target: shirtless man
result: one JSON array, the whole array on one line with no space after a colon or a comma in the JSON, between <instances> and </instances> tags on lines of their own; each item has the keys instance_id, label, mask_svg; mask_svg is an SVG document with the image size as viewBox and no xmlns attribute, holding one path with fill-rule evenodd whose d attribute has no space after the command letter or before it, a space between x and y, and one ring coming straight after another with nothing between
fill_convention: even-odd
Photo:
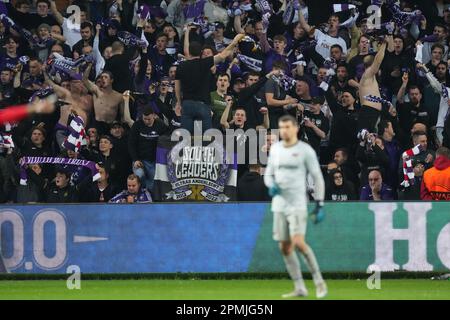
<instances>
[{"instance_id":1,"label":"shirtless man","mask_svg":"<svg viewBox=\"0 0 450 320\"><path fill-rule=\"evenodd\" d=\"M92 112L93 104L92 96L88 94L81 80L73 79L70 80L70 90L59 85L52 81L46 72L44 72L45 82L52 87L59 99L69 103L60 108L60 117L56 129L55 136L58 147L60 147L68 135L67 123L70 113L74 112L83 119L86 127L87 127L89 118Z\"/></svg>"},{"instance_id":2,"label":"shirtless man","mask_svg":"<svg viewBox=\"0 0 450 320\"><path fill-rule=\"evenodd\" d=\"M366 56L363 61L364 61L365 70L360 81L359 90L361 105L358 121L358 129L367 129L373 133L380 119L382 104L368 101L363 97L370 95L381 97L378 82L376 77L380 69L381 64L384 58L387 44L386 41L381 44L375 57L371 56ZM386 37L392 37L391 35Z\"/></svg>"},{"instance_id":3,"label":"shirtless man","mask_svg":"<svg viewBox=\"0 0 450 320\"><path fill-rule=\"evenodd\" d=\"M88 78L93 64L89 64L83 75L83 83L91 94L93 95L93 102L95 118L95 122L94 126L99 130L100 135L109 133L110 126L117 118L119 111L120 113L122 123L124 120L124 107L122 94L112 89L113 75L108 71L104 71L100 74L95 83L91 82Z\"/></svg>"}]
</instances>

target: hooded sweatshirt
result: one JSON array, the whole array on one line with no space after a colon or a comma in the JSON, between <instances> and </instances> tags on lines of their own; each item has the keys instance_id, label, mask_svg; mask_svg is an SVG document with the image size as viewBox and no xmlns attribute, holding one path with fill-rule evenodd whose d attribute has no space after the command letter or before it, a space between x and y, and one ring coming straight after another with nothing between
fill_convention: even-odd
<instances>
[{"instance_id":1,"label":"hooded sweatshirt","mask_svg":"<svg viewBox=\"0 0 450 320\"><path fill-rule=\"evenodd\" d=\"M450 159L444 156L438 156L435 161L433 167L425 171L421 187L421 200L437 200L450 201Z\"/></svg>"},{"instance_id":2,"label":"hooded sweatshirt","mask_svg":"<svg viewBox=\"0 0 450 320\"><path fill-rule=\"evenodd\" d=\"M334 171L329 176L329 183L326 189L326 193L325 200L336 201L347 201L358 200L353 184L350 182L345 180L345 176L343 179L343 182L341 186L337 186L334 181Z\"/></svg>"}]
</instances>

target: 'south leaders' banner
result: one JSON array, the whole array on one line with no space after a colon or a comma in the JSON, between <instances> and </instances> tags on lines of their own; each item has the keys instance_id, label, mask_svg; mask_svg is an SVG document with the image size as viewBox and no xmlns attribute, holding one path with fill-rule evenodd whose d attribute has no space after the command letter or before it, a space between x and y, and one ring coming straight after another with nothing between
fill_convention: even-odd
<instances>
[{"instance_id":1,"label":"'south leaders' banner","mask_svg":"<svg viewBox=\"0 0 450 320\"><path fill-rule=\"evenodd\" d=\"M200 145L188 144L184 141L176 142L171 141L169 137L161 137L158 142L155 177L154 200L161 201L200 201L223 202L236 200L237 168L237 164L229 164L225 161L226 155L222 144L218 143L205 142Z\"/></svg>"}]
</instances>

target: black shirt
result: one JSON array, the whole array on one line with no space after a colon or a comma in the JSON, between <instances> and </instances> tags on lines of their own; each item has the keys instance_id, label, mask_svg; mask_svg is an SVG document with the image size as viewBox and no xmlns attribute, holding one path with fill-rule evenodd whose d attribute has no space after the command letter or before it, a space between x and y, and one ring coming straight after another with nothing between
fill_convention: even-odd
<instances>
[{"instance_id":1,"label":"black shirt","mask_svg":"<svg viewBox=\"0 0 450 320\"><path fill-rule=\"evenodd\" d=\"M176 79L180 81L183 94L183 100L188 100L201 101L207 104L210 104L210 88L209 84L211 71L210 70L214 65L214 58L213 56L203 59L196 59L184 61L178 66L176 74Z\"/></svg>"},{"instance_id":2,"label":"black shirt","mask_svg":"<svg viewBox=\"0 0 450 320\"><path fill-rule=\"evenodd\" d=\"M305 111L303 116L308 118L312 122L321 130L327 135L329 130L329 121L321 111L319 114L314 114L308 111ZM307 141L316 152L319 155L320 147L321 138L315 133L313 129L305 126L305 133Z\"/></svg>"},{"instance_id":3,"label":"black shirt","mask_svg":"<svg viewBox=\"0 0 450 320\"><path fill-rule=\"evenodd\" d=\"M428 128L430 125L430 118L426 108L421 102L417 107L410 102L405 103L401 103L397 102L397 106L399 121L401 127L405 132L409 132L414 124L418 122L425 124Z\"/></svg>"},{"instance_id":4,"label":"black shirt","mask_svg":"<svg viewBox=\"0 0 450 320\"><path fill-rule=\"evenodd\" d=\"M127 90L131 89L132 80L130 68L129 63L135 52L135 50L126 49L125 53L121 54L114 55L109 59L106 62L104 69L105 71L109 71L114 75L113 89L118 92L122 93Z\"/></svg>"},{"instance_id":5,"label":"black shirt","mask_svg":"<svg viewBox=\"0 0 450 320\"><path fill-rule=\"evenodd\" d=\"M154 124L150 127L144 124L143 120L139 120L134 123L130 131L129 138L129 152L133 161L142 160L150 161L151 162L155 162L156 156L156 152L157 144L159 136L165 133L168 129L164 122L158 119L155 119Z\"/></svg>"}]
</instances>

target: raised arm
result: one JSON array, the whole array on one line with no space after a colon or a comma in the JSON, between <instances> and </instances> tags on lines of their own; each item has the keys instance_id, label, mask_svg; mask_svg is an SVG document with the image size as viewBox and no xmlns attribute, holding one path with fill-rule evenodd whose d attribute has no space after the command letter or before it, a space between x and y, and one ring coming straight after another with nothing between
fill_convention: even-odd
<instances>
[{"instance_id":1,"label":"raised arm","mask_svg":"<svg viewBox=\"0 0 450 320\"><path fill-rule=\"evenodd\" d=\"M85 86L88 90L88 91L98 97L100 92L98 86L89 80L89 75L91 71L92 67L92 63L89 63L88 66L84 72L83 75L82 81Z\"/></svg>"},{"instance_id":2,"label":"raised arm","mask_svg":"<svg viewBox=\"0 0 450 320\"><path fill-rule=\"evenodd\" d=\"M270 51L271 47L267 39L267 34L263 32L262 32L258 35L259 39L259 43L263 52L264 53L268 53L266 52Z\"/></svg>"},{"instance_id":3,"label":"raised arm","mask_svg":"<svg viewBox=\"0 0 450 320\"><path fill-rule=\"evenodd\" d=\"M422 64L418 64L417 67L425 72L427 78L431 86L435 92L441 95L442 95L442 86L441 84L436 78L433 74L426 66Z\"/></svg>"},{"instance_id":4,"label":"raised arm","mask_svg":"<svg viewBox=\"0 0 450 320\"><path fill-rule=\"evenodd\" d=\"M70 91L58 85L49 77L47 72L44 69L43 74L45 79L45 83L46 83L52 87L55 93L58 97L58 98L65 99L68 97L72 96L71 95Z\"/></svg>"},{"instance_id":5,"label":"raised arm","mask_svg":"<svg viewBox=\"0 0 450 320\"><path fill-rule=\"evenodd\" d=\"M236 33L241 33L245 34L245 32L243 28L242 29L241 15L236 15L234 18L234 29Z\"/></svg>"},{"instance_id":6,"label":"raised arm","mask_svg":"<svg viewBox=\"0 0 450 320\"><path fill-rule=\"evenodd\" d=\"M99 49L99 42L101 26L102 25L98 24L96 26L96 34L94 38L93 45L93 50L95 58L96 64L96 76L98 76L102 71L105 65L105 60L102 55Z\"/></svg>"},{"instance_id":7,"label":"raised arm","mask_svg":"<svg viewBox=\"0 0 450 320\"><path fill-rule=\"evenodd\" d=\"M193 26L188 25L186 28L184 36L183 51L185 57L188 58L190 57L189 47L190 41L189 39L191 30L193 29Z\"/></svg>"},{"instance_id":8,"label":"raised arm","mask_svg":"<svg viewBox=\"0 0 450 320\"><path fill-rule=\"evenodd\" d=\"M19 63L15 69L14 79L13 82L13 86L15 89L20 87L21 83L21 77L23 68L22 64Z\"/></svg>"},{"instance_id":9,"label":"raised arm","mask_svg":"<svg viewBox=\"0 0 450 320\"><path fill-rule=\"evenodd\" d=\"M383 42L380 46L378 51L374 59L374 61L372 65L365 71L366 75L370 77L371 76L375 76L378 72L380 69L380 67L384 58L387 45L386 42Z\"/></svg>"},{"instance_id":10,"label":"raised arm","mask_svg":"<svg viewBox=\"0 0 450 320\"><path fill-rule=\"evenodd\" d=\"M409 78L408 72L407 74L406 71L403 75L402 80L402 84L397 94L397 101L398 103L402 103L404 102L404 98L406 91L407 86Z\"/></svg>"},{"instance_id":11,"label":"raised arm","mask_svg":"<svg viewBox=\"0 0 450 320\"><path fill-rule=\"evenodd\" d=\"M54 0L50 0L50 8L52 13L54 17L60 26L61 25L64 23L64 18L60 12L58 10L56 6L56 4Z\"/></svg>"},{"instance_id":12,"label":"raised arm","mask_svg":"<svg viewBox=\"0 0 450 320\"><path fill-rule=\"evenodd\" d=\"M299 10L298 13L299 17L299 21L302 28L308 33L310 33L312 29L312 28L307 22L303 15L302 10Z\"/></svg>"},{"instance_id":13,"label":"raised arm","mask_svg":"<svg viewBox=\"0 0 450 320\"><path fill-rule=\"evenodd\" d=\"M228 56L232 55L234 51L234 49L238 44L245 36L246 35L241 33L237 35L236 35L231 43L222 51L214 56L214 64L217 64L226 60Z\"/></svg>"},{"instance_id":14,"label":"raised arm","mask_svg":"<svg viewBox=\"0 0 450 320\"><path fill-rule=\"evenodd\" d=\"M122 116L122 121L128 124L129 127L131 128L134 123L134 121L131 117L130 108L129 109L130 91L128 90L123 93L123 101L121 104L122 112L123 118Z\"/></svg>"},{"instance_id":15,"label":"raised arm","mask_svg":"<svg viewBox=\"0 0 450 320\"><path fill-rule=\"evenodd\" d=\"M270 125L270 121L268 109L267 107L263 107L259 110L263 115L263 122L261 125L257 125L256 128L256 130L269 129Z\"/></svg>"},{"instance_id":16,"label":"raised arm","mask_svg":"<svg viewBox=\"0 0 450 320\"><path fill-rule=\"evenodd\" d=\"M231 107L232 107L233 101L231 97L229 96L227 96L226 101L226 107L223 113L222 114L220 121L220 123L224 129L228 129L230 128L230 124L228 121L229 116Z\"/></svg>"}]
</instances>

